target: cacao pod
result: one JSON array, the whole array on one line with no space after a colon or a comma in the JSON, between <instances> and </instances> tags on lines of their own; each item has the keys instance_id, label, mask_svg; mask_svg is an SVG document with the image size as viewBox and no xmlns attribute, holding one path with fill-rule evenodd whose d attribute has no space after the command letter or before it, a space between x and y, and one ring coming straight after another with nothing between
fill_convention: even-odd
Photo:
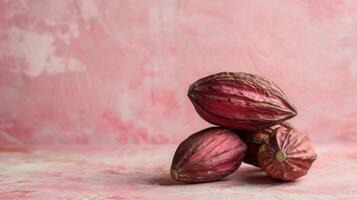
<instances>
[{"instance_id":1,"label":"cacao pod","mask_svg":"<svg viewBox=\"0 0 357 200\"><path fill-rule=\"evenodd\" d=\"M237 131L238 134L243 141L247 146L247 149L243 162L257 167L260 167L257 156L260 146L269 142L269 137L273 134L276 129L282 127L282 126L287 127L292 127L291 125L286 122L283 122L272 127L256 131Z\"/></svg>"},{"instance_id":2,"label":"cacao pod","mask_svg":"<svg viewBox=\"0 0 357 200\"><path fill-rule=\"evenodd\" d=\"M286 96L279 87L272 82L260 76L241 72L236 73L230 72L221 72L200 79L191 85L188 92L188 96L193 104L196 110L201 117L209 123L234 129L257 130L267 128L291 118L295 116L297 112L293 105L289 102Z\"/></svg>"},{"instance_id":3,"label":"cacao pod","mask_svg":"<svg viewBox=\"0 0 357 200\"><path fill-rule=\"evenodd\" d=\"M246 150L246 145L240 140L239 136L232 131L231 130L219 127L211 127L213 128L208 128L193 134L180 144L175 153L172 163L170 172L173 179L183 182L205 182L218 180L232 173L240 167Z\"/></svg>"},{"instance_id":4,"label":"cacao pod","mask_svg":"<svg viewBox=\"0 0 357 200\"><path fill-rule=\"evenodd\" d=\"M259 164L267 174L274 178L286 181L291 181L296 179L306 174L317 157L317 155L312 146L309 138L307 134L299 132L295 129L291 127L282 126L275 130L275 132L269 137L269 142L260 146L259 151L257 156Z\"/></svg>"}]
</instances>

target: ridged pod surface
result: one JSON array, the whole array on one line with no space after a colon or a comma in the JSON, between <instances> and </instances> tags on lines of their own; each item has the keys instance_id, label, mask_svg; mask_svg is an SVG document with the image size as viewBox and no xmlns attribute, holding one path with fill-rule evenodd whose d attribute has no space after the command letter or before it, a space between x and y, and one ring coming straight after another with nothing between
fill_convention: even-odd
<instances>
[{"instance_id":1,"label":"ridged pod surface","mask_svg":"<svg viewBox=\"0 0 357 200\"><path fill-rule=\"evenodd\" d=\"M275 130L275 132L271 135L267 144L263 144L259 149L258 156L257 156L259 164L267 174L274 178L286 181L291 181L296 179L306 174L317 157L317 155L312 146L309 138L307 134L299 132L295 129L291 127L283 126Z\"/></svg>"},{"instance_id":2,"label":"ridged pod surface","mask_svg":"<svg viewBox=\"0 0 357 200\"><path fill-rule=\"evenodd\" d=\"M260 131L253 132L249 132L239 133L240 138L242 139L247 146L247 150L245 155L243 159L243 162L257 167L260 167L259 162L258 164L257 156L260 146L266 142L269 138L269 133L265 132L264 130L260 130Z\"/></svg>"},{"instance_id":3,"label":"ridged pod surface","mask_svg":"<svg viewBox=\"0 0 357 200\"><path fill-rule=\"evenodd\" d=\"M221 72L200 79L191 85L188 92L188 96L193 104L196 110L201 117L209 123L234 129L253 130L259 130L272 126L295 116L297 112L293 105L290 104L286 96L279 87L272 82L260 76L241 72Z\"/></svg>"},{"instance_id":4,"label":"ridged pod surface","mask_svg":"<svg viewBox=\"0 0 357 200\"><path fill-rule=\"evenodd\" d=\"M246 146L236 133L231 130L219 127L211 127L198 132L190 136L180 144L175 153L172 163L170 172L173 179L183 182L205 182L218 180L232 173L240 167L242 160L246 151Z\"/></svg>"},{"instance_id":5,"label":"ridged pod surface","mask_svg":"<svg viewBox=\"0 0 357 200\"><path fill-rule=\"evenodd\" d=\"M243 162L257 167L260 167L257 156L259 151L260 146L269 142L269 137L273 134L275 130L283 126L286 127L291 127L291 125L285 122L283 122L272 127L256 131L236 131L240 137L247 146L247 149Z\"/></svg>"}]
</instances>

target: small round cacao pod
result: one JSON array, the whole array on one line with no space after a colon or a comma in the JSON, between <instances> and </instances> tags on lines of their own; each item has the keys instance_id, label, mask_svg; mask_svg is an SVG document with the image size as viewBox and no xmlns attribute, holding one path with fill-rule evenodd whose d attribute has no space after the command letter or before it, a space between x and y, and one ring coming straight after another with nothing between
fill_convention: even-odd
<instances>
[{"instance_id":1,"label":"small round cacao pod","mask_svg":"<svg viewBox=\"0 0 357 200\"><path fill-rule=\"evenodd\" d=\"M259 149L257 158L259 164L267 174L274 178L286 181L291 181L303 176L307 173L310 168L312 164L316 159L317 155L310 142L308 135L304 133L302 133L291 127L283 126L276 129L273 134L269 138L269 142L261 145Z\"/></svg>"}]
</instances>

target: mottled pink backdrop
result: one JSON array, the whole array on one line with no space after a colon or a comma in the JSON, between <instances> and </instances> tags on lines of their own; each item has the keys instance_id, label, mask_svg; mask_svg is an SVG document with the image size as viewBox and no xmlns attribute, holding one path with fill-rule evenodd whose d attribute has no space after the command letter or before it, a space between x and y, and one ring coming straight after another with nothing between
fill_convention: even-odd
<instances>
[{"instance_id":1,"label":"mottled pink backdrop","mask_svg":"<svg viewBox=\"0 0 357 200\"><path fill-rule=\"evenodd\" d=\"M305 199L357 200L357 98L357 1L351 0L114 0L0 0L0 199L12 200L25 199L46 200L50 199L73 200L85 199L98 200L150 200L157 199L170 200L259 199L274 200L278 199L291 200ZM309 133L318 156L308 174L295 182L278 183L257 168L243 164L238 171L221 181L204 184L182 185L170 179L169 170L173 155L179 142L194 132L210 126L198 116L186 95L189 84L204 76L221 71L242 71L260 74L274 80L285 92L298 109L299 115L291 120L298 128Z\"/></svg>"},{"instance_id":2,"label":"mottled pink backdrop","mask_svg":"<svg viewBox=\"0 0 357 200\"><path fill-rule=\"evenodd\" d=\"M258 0L191 1L181 0L153 0L149 1L133 0L128 1L90 0L34 0L30 1L0 0L0 144L91 144L142 143L176 143L194 132L209 126L195 112L186 95L189 84L202 76L221 71L242 71L260 74L270 78L279 84L299 110L298 116L291 121L299 128L310 133L313 141L328 142L335 138L346 141L356 141L357 113L357 2L352 0Z\"/></svg>"}]
</instances>

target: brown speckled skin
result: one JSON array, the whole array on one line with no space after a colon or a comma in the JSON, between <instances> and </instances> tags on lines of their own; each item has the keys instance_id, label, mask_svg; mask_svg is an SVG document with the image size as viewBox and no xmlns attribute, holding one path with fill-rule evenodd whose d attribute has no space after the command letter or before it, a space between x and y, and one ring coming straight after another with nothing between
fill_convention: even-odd
<instances>
[{"instance_id":1,"label":"brown speckled skin","mask_svg":"<svg viewBox=\"0 0 357 200\"><path fill-rule=\"evenodd\" d=\"M241 139L231 130L219 127L211 127L213 128L208 128L193 134L181 143L177 149L174 156L171 167L171 175L173 179L183 182L205 182L218 180L232 173L239 168L247 148Z\"/></svg>"},{"instance_id":2,"label":"brown speckled skin","mask_svg":"<svg viewBox=\"0 0 357 200\"><path fill-rule=\"evenodd\" d=\"M187 95L190 99L199 115L209 123L234 129L251 130L257 130L267 128L291 118L295 116L297 112L293 105L289 103L287 98L280 88L270 81L260 76L241 72L221 72L200 79L191 85Z\"/></svg>"},{"instance_id":3,"label":"brown speckled skin","mask_svg":"<svg viewBox=\"0 0 357 200\"><path fill-rule=\"evenodd\" d=\"M307 134L299 132L295 129L291 127L282 126L282 127L276 129L274 133L270 136L268 144L263 144L260 148L258 154L258 160L259 164L267 174L274 178L286 181L292 181L306 174L317 157L317 155L312 146L309 138ZM279 161L277 154L279 151L286 155L285 159Z\"/></svg>"}]
</instances>

